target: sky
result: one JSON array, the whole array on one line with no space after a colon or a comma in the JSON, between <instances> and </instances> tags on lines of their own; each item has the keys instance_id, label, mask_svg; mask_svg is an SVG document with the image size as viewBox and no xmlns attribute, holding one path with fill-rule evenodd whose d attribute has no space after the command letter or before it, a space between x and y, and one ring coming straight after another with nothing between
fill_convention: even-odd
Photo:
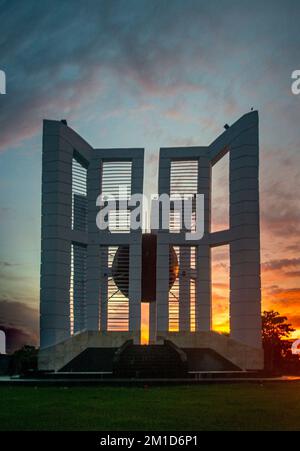
<instances>
[{"instance_id":1,"label":"sky","mask_svg":"<svg viewBox=\"0 0 300 451\"><path fill-rule=\"evenodd\" d=\"M157 159L160 146L209 145L223 130L223 125L232 123L252 108L258 109L260 117L260 172L263 309L273 309L287 316L296 329L295 338L300 338L300 209L299 190L300 168L300 97L291 93L291 73L300 67L299 53L300 47L300 5L298 1L278 1L166 0L32 1L0 0L0 69L7 73L7 94L0 97L0 327L6 330L15 347L23 342L38 343L42 120L67 118L69 124L94 147L144 147L146 154L145 191L155 192L157 180ZM213 322L216 330L226 330L228 298L228 250L221 248L214 251L213 266ZM214 171L214 229L219 230L226 226L226 200L228 189L225 158Z\"/></svg>"}]
</instances>

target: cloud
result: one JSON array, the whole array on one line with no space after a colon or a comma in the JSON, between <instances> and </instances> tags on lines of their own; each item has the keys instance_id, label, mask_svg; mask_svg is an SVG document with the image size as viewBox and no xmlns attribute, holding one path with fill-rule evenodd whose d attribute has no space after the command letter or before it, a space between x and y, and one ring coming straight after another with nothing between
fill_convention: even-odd
<instances>
[{"instance_id":1,"label":"cloud","mask_svg":"<svg viewBox=\"0 0 300 451\"><path fill-rule=\"evenodd\" d=\"M300 245L297 243L293 244L289 244L287 247L286 245L286 251L291 252L300 253Z\"/></svg>"},{"instance_id":2,"label":"cloud","mask_svg":"<svg viewBox=\"0 0 300 451\"><path fill-rule=\"evenodd\" d=\"M283 199L280 203L280 196L278 196L276 208L272 209L269 205L269 208L263 208L261 216L261 221L262 227L270 233L278 237L287 238L298 238L300 234L300 212L297 205L295 205L295 201L293 198Z\"/></svg>"},{"instance_id":3,"label":"cloud","mask_svg":"<svg viewBox=\"0 0 300 451\"><path fill-rule=\"evenodd\" d=\"M36 338L29 333L21 329L12 327L8 327L0 324L0 330L5 331L6 339L6 353L10 354L20 349L25 345L36 346L37 344Z\"/></svg>"},{"instance_id":4,"label":"cloud","mask_svg":"<svg viewBox=\"0 0 300 451\"><path fill-rule=\"evenodd\" d=\"M265 43L269 56L271 47L279 49L286 30L281 27L281 40L274 34L271 24L281 22L283 8L280 4L273 6L271 19L268 7L260 7L260 18L268 19L268 29L264 20L260 20L254 33L247 24L256 18L256 8L245 10L234 0L221 9L218 1L207 3L191 0L184 3L180 0L167 1L163 0L131 0L127 2L116 0L83 3L77 0L71 3L54 0L50 4L43 2L9 0L3 1L0 14L1 28L1 60L7 73L7 96L1 96L0 120L1 124L0 148L5 149L31 137L41 130L41 121L43 117L60 118L67 115L72 120L79 111L86 113L86 106L99 100L99 106L105 101L103 108L98 109L99 115L103 112L115 111L124 96L139 98L145 96L152 98L177 100L177 107L162 108L173 120L187 116L181 112L187 95L201 94L202 109L206 110L217 97L219 106L225 114L235 115L239 109L240 90L244 88L235 68L237 62L245 70L250 63L245 56L255 48L256 68L260 67L259 62L265 63L265 53L253 43L253 37L259 35L260 40ZM210 115L205 112L202 119L207 122ZM250 76L246 83L251 86L253 81ZM269 31L274 41L267 41Z\"/></svg>"},{"instance_id":5,"label":"cloud","mask_svg":"<svg viewBox=\"0 0 300 451\"><path fill-rule=\"evenodd\" d=\"M181 36L187 41L191 40L190 33L186 33L183 22L175 27L171 16L167 14L164 2L131 1L132 8L124 8L124 3L119 1L108 1L96 2L86 7L79 1L71 3L54 1L54 5L40 4L29 1L21 4L15 1L5 2L0 17L2 25L1 56L7 75L7 96L1 96L2 107L0 111L1 132L0 147L4 149L36 134L41 128L41 119L46 116L68 115L74 117L76 110L84 108L84 104L93 102L98 95L114 81L120 92L131 91L138 95L139 91L154 96L173 96L181 92L190 92L199 89L199 82L192 79L185 63L181 67L178 61L190 56L190 51L182 52L184 45ZM174 1L170 12L176 15L182 9L180 2ZM186 21L192 13L190 9L184 13ZM111 95L109 108L116 109ZM196 6L194 13L204 10ZM15 33L18 29L18 40ZM74 15L76 9L78 14Z\"/></svg>"},{"instance_id":6,"label":"cloud","mask_svg":"<svg viewBox=\"0 0 300 451\"><path fill-rule=\"evenodd\" d=\"M289 272L285 272L285 276L288 277L292 277L292 278L296 277L300 277L300 271L287 271Z\"/></svg>"},{"instance_id":7,"label":"cloud","mask_svg":"<svg viewBox=\"0 0 300 451\"><path fill-rule=\"evenodd\" d=\"M265 271L280 270L285 268L296 267L300 265L300 258L294 258L290 259L277 259L262 263L262 270Z\"/></svg>"},{"instance_id":8,"label":"cloud","mask_svg":"<svg viewBox=\"0 0 300 451\"><path fill-rule=\"evenodd\" d=\"M6 261L0 261L0 267L11 267L15 266L14 264Z\"/></svg>"},{"instance_id":9,"label":"cloud","mask_svg":"<svg viewBox=\"0 0 300 451\"><path fill-rule=\"evenodd\" d=\"M16 301L0 300L0 329L5 331L7 334L7 349L11 352L24 345L24 344L37 345L39 341L38 337L39 317L38 310Z\"/></svg>"},{"instance_id":10,"label":"cloud","mask_svg":"<svg viewBox=\"0 0 300 451\"><path fill-rule=\"evenodd\" d=\"M42 119L46 117L57 119L67 117L71 122L80 118L79 124L91 118L99 126L99 121L107 119L106 123L146 115L142 124L144 137L158 140L167 137L171 145L198 145L200 139L215 138L216 126L244 112L254 101L261 109L261 141L262 229L268 251L268 240L272 249L267 256L265 250L263 269L272 277L272 270L295 268L286 252L299 253L300 214L297 184L299 179L299 164L296 158L299 148L298 113L299 101L289 94L289 68L298 58L298 10L280 2L252 2L247 8L237 1L226 2L214 1L208 2L173 0L142 0L86 2L79 1L65 2L54 0L50 3L32 1L0 0L0 34L1 63L7 74L7 95L0 97L0 150L8 149L41 132ZM227 210L224 193L229 187L223 171L216 180L218 194L214 199L217 209L214 220L219 229L226 227ZM228 252L217 253L214 249L214 262L228 260ZM15 319L8 324L13 328L17 319L23 317L16 312L24 310L13 301L15 307ZM128 130L119 126L114 133L121 142ZM32 325L32 318L38 315L36 311L27 318L31 327L23 332L31 334L37 327ZM274 296L287 296L286 306L294 293L276 293L273 286ZM0 222L7 213L12 214L9 210L0 207ZM148 172L156 183L156 173L149 163ZM297 271L286 271L285 277L297 277ZM285 250L281 259L280 246ZM15 287L15 281L12 277L10 283ZM1 266L6 269L5 260Z\"/></svg>"},{"instance_id":11,"label":"cloud","mask_svg":"<svg viewBox=\"0 0 300 451\"><path fill-rule=\"evenodd\" d=\"M285 288L277 287L276 286L270 290L270 294L275 295L278 297L279 296L285 295L291 299L300 299L300 287L289 288Z\"/></svg>"},{"instance_id":12,"label":"cloud","mask_svg":"<svg viewBox=\"0 0 300 451\"><path fill-rule=\"evenodd\" d=\"M229 282L225 283L227 282L213 282L213 288L216 289L228 289L229 287Z\"/></svg>"}]
</instances>

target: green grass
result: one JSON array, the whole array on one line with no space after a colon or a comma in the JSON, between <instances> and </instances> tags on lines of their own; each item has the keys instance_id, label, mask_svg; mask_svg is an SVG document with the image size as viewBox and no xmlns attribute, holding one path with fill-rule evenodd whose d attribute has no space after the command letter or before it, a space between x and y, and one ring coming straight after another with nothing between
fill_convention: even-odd
<instances>
[{"instance_id":1,"label":"green grass","mask_svg":"<svg viewBox=\"0 0 300 451\"><path fill-rule=\"evenodd\" d=\"M0 387L0 430L129 430L145 430L149 431L180 430L300 430L300 382L286 383L213 385L141 388L111 387L77 387L72 388L42 387Z\"/></svg>"}]
</instances>

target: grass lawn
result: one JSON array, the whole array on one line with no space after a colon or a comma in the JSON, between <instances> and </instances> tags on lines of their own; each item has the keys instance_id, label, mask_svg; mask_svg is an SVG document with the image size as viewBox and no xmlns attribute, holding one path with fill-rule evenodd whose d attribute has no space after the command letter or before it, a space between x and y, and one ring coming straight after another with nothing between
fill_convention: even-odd
<instances>
[{"instance_id":1,"label":"grass lawn","mask_svg":"<svg viewBox=\"0 0 300 451\"><path fill-rule=\"evenodd\" d=\"M300 430L300 382L286 383L213 385L141 388L113 387L76 387L72 388L42 387L0 387L0 430L6 430L123 430L127 431L138 430L157 431L174 430Z\"/></svg>"}]
</instances>

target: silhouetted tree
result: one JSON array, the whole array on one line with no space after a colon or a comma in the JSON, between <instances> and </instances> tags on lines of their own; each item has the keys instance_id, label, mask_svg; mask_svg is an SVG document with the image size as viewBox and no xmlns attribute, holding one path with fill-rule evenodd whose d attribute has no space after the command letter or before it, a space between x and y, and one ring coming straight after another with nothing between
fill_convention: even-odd
<instances>
[{"instance_id":1,"label":"silhouetted tree","mask_svg":"<svg viewBox=\"0 0 300 451\"><path fill-rule=\"evenodd\" d=\"M282 371L284 359L290 353L291 344L288 339L291 333L295 331L292 326L292 325L287 322L287 317L281 315L277 312L272 310L270 311L264 311L262 317L262 333L265 362L265 369L272 371Z\"/></svg>"},{"instance_id":2,"label":"silhouetted tree","mask_svg":"<svg viewBox=\"0 0 300 451\"><path fill-rule=\"evenodd\" d=\"M37 371L37 355L38 351L35 347L26 345L20 349L14 352L12 356L11 369L11 374L18 374L23 375L31 371Z\"/></svg>"}]
</instances>

